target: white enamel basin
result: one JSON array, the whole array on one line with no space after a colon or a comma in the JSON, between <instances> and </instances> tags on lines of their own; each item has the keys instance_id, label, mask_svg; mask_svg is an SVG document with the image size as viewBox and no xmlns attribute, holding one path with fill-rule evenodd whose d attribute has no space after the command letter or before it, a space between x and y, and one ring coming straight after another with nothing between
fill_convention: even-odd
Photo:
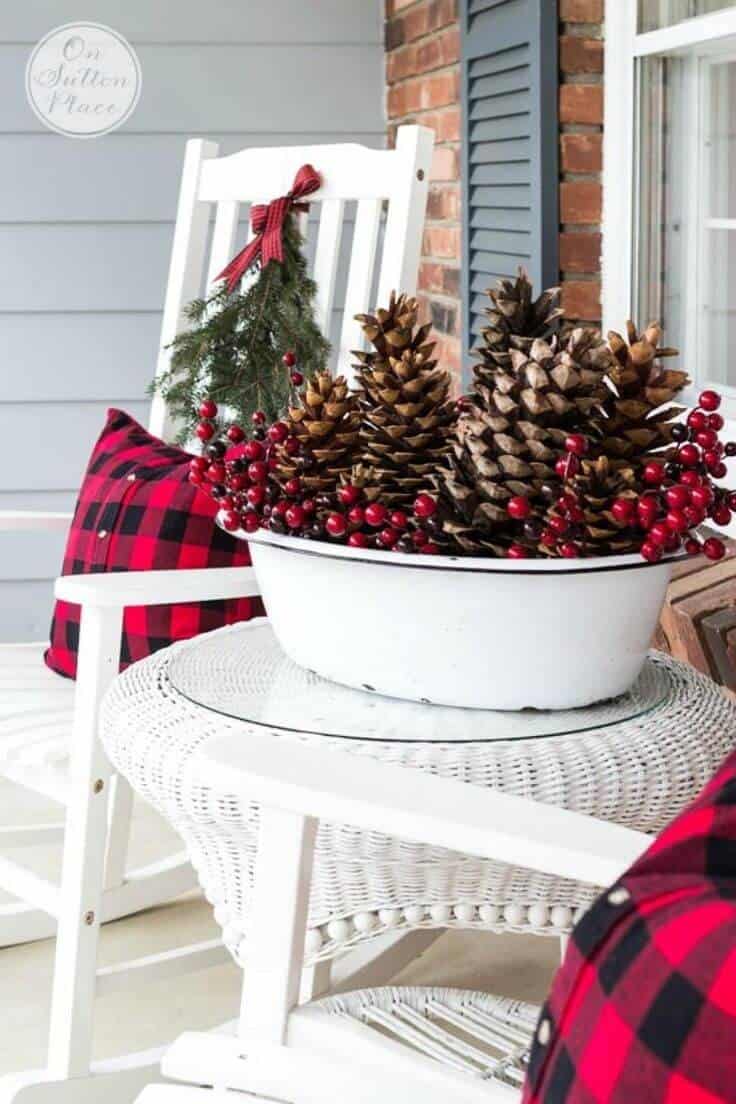
<instances>
[{"instance_id":1,"label":"white enamel basin","mask_svg":"<svg viewBox=\"0 0 736 1104\"><path fill-rule=\"evenodd\" d=\"M247 537L266 609L282 648L295 662L337 682L399 698L475 708L517 710L525 708L566 709L587 705L625 692L638 676L655 629L671 573L673 559L650 565L637 555L574 560L505 560L469 557L404 555L282 536L262 530Z\"/></svg>"}]
</instances>

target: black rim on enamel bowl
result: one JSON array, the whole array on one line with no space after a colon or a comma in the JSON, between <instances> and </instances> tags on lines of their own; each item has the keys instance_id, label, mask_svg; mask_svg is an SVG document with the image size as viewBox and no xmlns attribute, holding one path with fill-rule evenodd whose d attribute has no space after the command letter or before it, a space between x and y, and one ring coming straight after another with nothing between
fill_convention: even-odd
<instances>
[{"instance_id":1,"label":"black rim on enamel bowl","mask_svg":"<svg viewBox=\"0 0 736 1104\"><path fill-rule=\"evenodd\" d=\"M645 561L638 553L576 560L525 560L507 561L481 557L438 555L429 556L407 555L391 551L361 549L322 541L307 541L300 537L281 535L262 529L250 534L240 530L232 534L253 544L266 545L286 553L397 568L436 571L458 571L475 574L547 576L604 573L649 569L670 565L687 558L687 554L681 551L662 558L657 564Z\"/></svg>"}]
</instances>

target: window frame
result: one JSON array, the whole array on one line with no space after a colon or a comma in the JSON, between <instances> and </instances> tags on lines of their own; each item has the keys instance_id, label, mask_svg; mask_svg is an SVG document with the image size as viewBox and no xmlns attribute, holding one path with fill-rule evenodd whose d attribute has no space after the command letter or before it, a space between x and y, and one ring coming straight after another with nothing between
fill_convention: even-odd
<instances>
[{"instance_id":1,"label":"window frame","mask_svg":"<svg viewBox=\"0 0 736 1104\"><path fill-rule=\"evenodd\" d=\"M638 62L647 57L685 56L687 60L685 79L689 85L687 132L691 134L694 148L699 143L703 125L703 84L705 67L725 53L736 57L736 3L724 10L692 18L658 30L638 33L638 0L619 0L607 6L605 32L604 145L602 251L602 309L604 330L620 330L636 302L636 272L640 167L637 159ZM699 156L688 156L686 265L692 274L683 287L684 337L682 344L683 365L697 365L699 308L697 304L698 272L702 272L701 204L705 195L706 168ZM728 420L736 422L736 385L713 384L724 394L723 412ZM699 390L713 382L699 377L684 398L690 403Z\"/></svg>"}]
</instances>

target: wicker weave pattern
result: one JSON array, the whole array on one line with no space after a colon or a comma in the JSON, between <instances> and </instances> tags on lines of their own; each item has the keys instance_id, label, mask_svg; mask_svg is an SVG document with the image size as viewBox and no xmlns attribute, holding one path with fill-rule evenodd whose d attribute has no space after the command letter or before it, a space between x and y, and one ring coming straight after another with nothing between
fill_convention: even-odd
<instances>
[{"instance_id":1,"label":"wicker weave pattern","mask_svg":"<svg viewBox=\"0 0 736 1104\"><path fill-rule=\"evenodd\" d=\"M712 682L686 666L656 654L672 685L664 704L639 719L573 735L507 742L441 744L345 740L274 731L274 739L317 742L349 751L559 805L650 832L657 831L696 794L734 743L736 712ZM320 825L307 946L309 960L329 958L385 927L475 926L498 931L523 931L556 936L567 930L596 893L590 886L340 825ZM235 796L216 795L197 781L196 751L209 739L232 730L247 739L250 725L196 706L173 689L168 668L180 648L197 648L194 641L159 652L118 677L105 700L102 724L103 741L116 768L181 832L230 951L239 959L240 945L246 933L258 827L258 808ZM214 633L226 650L235 627Z\"/></svg>"}]
</instances>

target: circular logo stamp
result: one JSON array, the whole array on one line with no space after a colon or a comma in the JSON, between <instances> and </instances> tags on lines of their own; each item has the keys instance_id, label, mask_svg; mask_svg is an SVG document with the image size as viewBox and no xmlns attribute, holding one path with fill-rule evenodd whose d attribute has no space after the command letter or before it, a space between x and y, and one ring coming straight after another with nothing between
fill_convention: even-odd
<instances>
[{"instance_id":1,"label":"circular logo stamp","mask_svg":"<svg viewBox=\"0 0 736 1104\"><path fill-rule=\"evenodd\" d=\"M116 129L128 119L138 103L142 84L141 67L135 51L122 35L108 27L93 23L71 23L53 29L34 47L26 66L26 94L32 109L44 125L59 133L80 138L96 137Z\"/></svg>"}]
</instances>

